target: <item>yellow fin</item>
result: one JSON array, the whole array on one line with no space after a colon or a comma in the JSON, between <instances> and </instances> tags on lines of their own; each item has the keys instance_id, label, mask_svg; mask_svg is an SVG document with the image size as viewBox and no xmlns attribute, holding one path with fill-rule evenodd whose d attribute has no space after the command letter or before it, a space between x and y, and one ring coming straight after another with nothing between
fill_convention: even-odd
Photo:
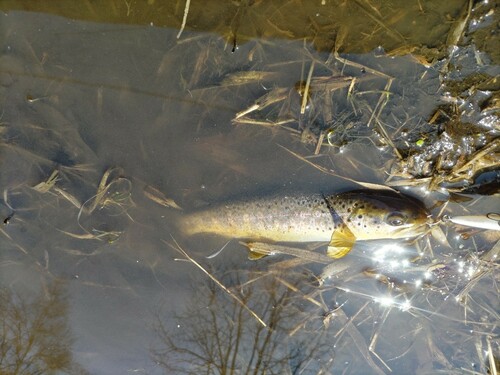
<instances>
[{"instance_id":1,"label":"yellow fin","mask_svg":"<svg viewBox=\"0 0 500 375\"><path fill-rule=\"evenodd\" d=\"M356 240L354 235L347 226L342 225L334 231L327 249L327 255L332 258L337 259L342 257L346 255L352 248Z\"/></svg>"}]
</instances>

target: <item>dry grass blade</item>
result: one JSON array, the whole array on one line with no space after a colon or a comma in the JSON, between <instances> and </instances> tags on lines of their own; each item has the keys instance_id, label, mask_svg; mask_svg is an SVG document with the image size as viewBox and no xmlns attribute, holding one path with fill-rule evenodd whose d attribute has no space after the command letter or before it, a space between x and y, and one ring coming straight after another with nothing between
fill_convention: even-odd
<instances>
[{"instance_id":1,"label":"dry grass blade","mask_svg":"<svg viewBox=\"0 0 500 375\"><path fill-rule=\"evenodd\" d=\"M269 120L257 120L246 117L242 117L237 119L233 119L233 124L248 124L261 126L268 127L279 127L296 135L300 135L299 131L290 127L283 126L287 124L296 122L296 119L287 119L276 122Z\"/></svg>"},{"instance_id":2,"label":"dry grass blade","mask_svg":"<svg viewBox=\"0 0 500 375\"><path fill-rule=\"evenodd\" d=\"M88 199L81 205L79 214L78 215L78 222L82 214L83 213L90 214L99 206L103 207L109 204L115 204L120 205L123 203L119 200L123 200L123 196L120 195L115 192L114 196L110 198L107 196L112 186L124 181L128 182L128 184L131 184L130 180L121 177L113 178L109 178L114 172L119 176L122 172L122 168L109 168L103 175L99 184L97 191L95 195ZM87 207L88 203L91 206Z\"/></svg>"},{"instance_id":3,"label":"dry grass blade","mask_svg":"<svg viewBox=\"0 0 500 375\"><path fill-rule=\"evenodd\" d=\"M356 346L367 362L376 374L386 374L373 360L370 355L370 352L368 347L363 336L353 323L353 319L358 315L356 314L351 318L349 319L345 313L342 308L338 308L335 313L336 318L341 322L345 330L349 335L352 339ZM361 307L358 313L368 305L368 301L363 307ZM341 339L337 338L337 343ZM344 330L340 331L343 332Z\"/></svg>"},{"instance_id":4,"label":"dry grass blade","mask_svg":"<svg viewBox=\"0 0 500 375\"><path fill-rule=\"evenodd\" d=\"M259 254L266 255L270 255L279 254L288 255L305 260L312 262L324 264L328 264L332 262L331 258L327 256L313 251L296 248L288 246L284 246L267 243L257 242L241 242L239 243L247 247L251 251Z\"/></svg>"},{"instance_id":5,"label":"dry grass blade","mask_svg":"<svg viewBox=\"0 0 500 375\"><path fill-rule=\"evenodd\" d=\"M492 271L493 264L495 260L497 260L500 253L500 240L489 251L482 255L480 259L481 263L474 274L470 278L470 280L457 295L456 297L455 297L457 301L465 301L468 295L471 290L477 283L480 280Z\"/></svg>"},{"instance_id":6,"label":"dry grass blade","mask_svg":"<svg viewBox=\"0 0 500 375\"><path fill-rule=\"evenodd\" d=\"M392 310L391 306L384 311L384 312L380 322L379 321L378 326L372 336L372 339L368 348L371 353L378 358L381 363L391 372L392 372L392 370L385 362L376 352L376 347L379 336L388 317Z\"/></svg>"},{"instance_id":7,"label":"dry grass blade","mask_svg":"<svg viewBox=\"0 0 500 375\"><path fill-rule=\"evenodd\" d=\"M389 79L381 94L368 122L367 126L370 127L373 120L374 119L376 119L379 123L378 119L380 115L388 100L390 93L390 87L391 89L393 79L389 77Z\"/></svg>"},{"instance_id":8,"label":"dry grass blade","mask_svg":"<svg viewBox=\"0 0 500 375\"><path fill-rule=\"evenodd\" d=\"M0 227L0 233L2 234L8 239L12 241L13 240L11 236Z\"/></svg>"},{"instance_id":9,"label":"dry grass blade","mask_svg":"<svg viewBox=\"0 0 500 375\"><path fill-rule=\"evenodd\" d=\"M182 210L182 208L178 205L177 205L175 201L171 199L166 197L162 192L155 188L149 185L146 185L143 191L145 196L154 202L165 207L168 207L173 208L178 210Z\"/></svg>"},{"instance_id":10,"label":"dry grass blade","mask_svg":"<svg viewBox=\"0 0 500 375\"><path fill-rule=\"evenodd\" d=\"M429 190L436 190L442 182L456 182L463 179L470 180L472 175L473 176L478 173L480 170L497 168L500 164L498 155L500 147L500 140L496 139L487 146L475 152L469 161L464 164L457 164L453 170L449 174L443 175L437 175L433 176L429 185Z\"/></svg>"},{"instance_id":11,"label":"dry grass blade","mask_svg":"<svg viewBox=\"0 0 500 375\"><path fill-rule=\"evenodd\" d=\"M325 77L319 76L321 77L316 77L312 78L311 83L311 88L315 91L325 91L329 92L337 90L346 87L350 87L354 85L353 82L358 82L361 80L348 76L329 76ZM371 78L370 76L365 78Z\"/></svg>"},{"instance_id":12,"label":"dry grass blade","mask_svg":"<svg viewBox=\"0 0 500 375\"><path fill-rule=\"evenodd\" d=\"M339 176L332 171L322 166L316 164L308 160L304 157L281 145L279 143L278 146L282 148L294 156L308 164L322 172L333 176Z\"/></svg>"},{"instance_id":13,"label":"dry grass blade","mask_svg":"<svg viewBox=\"0 0 500 375\"><path fill-rule=\"evenodd\" d=\"M492 375L496 375L498 374L495 357L494 356L491 344L491 338L489 337L487 337L488 355L488 359L490 367L490 372Z\"/></svg>"},{"instance_id":14,"label":"dry grass blade","mask_svg":"<svg viewBox=\"0 0 500 375\"><path fill-rule=\"evenodd\" d=\"M490 159L486 157L490 155L494 155L499 152L500 146L500 140L497 139L492 142L486 147L478 151L473 155L472 159L459 168L452 173L458 176L463 173L467 173L471 168L476 172L480 169L500 166L500 161L496 158Z\"/></svg>"},{"instance_id":15,"label":"dry grass blade","mask_svg":"<svg viewBox=\"0 0 500 375\"><path fill-rule=\"evenodd\" d=\"M32 188L37 191L41 193L46 193L52 189L55 185L58 179L58 175L59 171L58 170L54 170L47 180L40 183L33 187Z\"/></svg>"},{"instance_id":16,"label":"dry grass blade","mask_svg":"<svg viewBox=\"0 0 500 375\"><path fill-rule=\"evenodd\" d=\"M415 179L417 178L405 179L391 181L391 179L395 177L397 175L392 175L386 180L386 184L391 186L394 187L404 187L427 186L431 181L431 177L423 178Z\"/></svg>"},{"instance_id":17,"label":"dry grass blade","mask_svg":"<svg viewBox=\"0 0 500 375\"><path fill-rule=\"evenodd\" d=\"M373 10L376 9L372 7L372 10L366 8L364 4L362 4L360 0L354 0L355 4L370 18L385 30L387 31L388 35L389 35L397 41L400 42L405 42L405 38L398 32L393 30L387 26L385 22L376 16Z\"/></svg>"},{"instance_id":18,"label":"dry grass blade","mask_svg":"<svg viewBox=\"0 0 500 375\"><path fill-rule=\"evenodd\" d=\"M261 81L267 81L276 79L278 72L256 71L242 71L230 74L225 77L220 84L220 86L232 86L243 85L253 83L257 83Z\"/></svg>"},{"instance_id":19,"label":"dry grass blade","mask_svg":"<svg viewBox=\"0 0 500 375\"><path fill-rule=\"evenodd\" d=\"M276 277L276 279L289 289L293 291L294 293L301 294L303 299L307 300L307 301L316 306L320 308L324 307L322 303L312 298L311 296L305 295L301 292L301 290L296 287L282 278L280 277Z\"/></svg>"},{"instance_id":20,"label":"dry grass blade","mask_svg":"<svg viewBox=\"0 0 500 375\"><path fill-rule=\"evenodd\" d=\"M267 328L267 324L251 309L237 296L226 287L209 272L200 264L189 255L179 244L172 236L175 246L163 240L164 243L176 251L182 254L185 258L187 260L193 264L209 277L212 281L231 297L254 317L263 327Z\"/></svg>"},{"instance_id":21,"label":"dry grass blade","mask_svg":"<svg viewBox=\"0 0 500 375\"><path fill-rule=\"evenodd\" d=\"M184 12L183 19L180 29L177 35L177 39L179 39L186 25L188 15L190 6L190 0L186 0Z\"/></svg>"},{"instance_id":22,"label":"dry grass blade","mask_svg":"<svg viewBox=\"0 0 500 375\"><path fill-rule=\"evenodd\" d=\"M356 261L352 258L345 259L347 258L334 261L324 267L321 274L318 278L318 282L321 287L324 283L328 280L338 275L355 265Z\"/></svg>"},{"instance_id":23,"label":"dry grass blade","mask_svg":"<svg viewBox=\"0 0 500 375\"><path fill-rule=\"evenodd\" d=\"M293 269L299 266L306 265L304 264L310 263L309 262L299 258L290 258L292 259L281 260L283 261L278 261L272 265L273 269L275 269L279 272L281 272L284 270L289 269Z\"/></svg>"},{"instance_id":24,"label":"dry grass blade","mask_svg":"<svg viewBox=\"0 0 500 375\"><path fill-rule=\"evenodd\" d=\"M79 234L73 233L58 229L61 232L69 236L77 239L90 240L101 240L105 239L110 243L114 242L117 238L119 238L122 233L123 232L116 231L98 232L97 234L87 233L83 234Z\"/></svg>"},{"instance_id":25,"label":"dry grass blade","mask_svg":"<svg viewBox=\"0 0 500 375\"><path fill-rule=\"evenodd\" d=\"M334 52L334 58L340 62L346 65L354 67L359 69L363 69L367 72L383 78L390 79L392 79L392 77L386 74L369 67L359 63L351 61L347 59L340 57L340 55L336 52Z\"/></svg>"},{"instance_id":26,"label":"dry grass blade","mask_svg":"<svg viewBox=\"0 0 500 375\"><path fill-rule=\"evenodd\" d=\"M257 100L256 100L254 104L248 108L242 111L237 113L234 119L235 120L239 119L248 114L254 111L259 111L273 104L283 100L288 96L289 89L285 88L274 88L269 92L261 97Z\"/></svg>"},{"instance_id":27,"label":"dry grass blade","mask_svg":"<svg viewBox=\"0 0 500 375\"><path fill-rule=\"evenodd\" d=\"M456 46L461 38L464 32L465 28L468 23L471 14L472 8L474 2L473 0L469 0L465 7L463 12L460 17L452 26L449 31L446 43L447 46Z\"/></svg>"},{"instance_id":28,"label":"dry grass blade","mask_svg":"<svg viewBox=\"0 0 500 375\"><path fill-rule=\"evenodd\" d=\"M318 155L320 153L321 147L323 143L326 133L323 131L322 131L319 136L318 139L314 153L314 155Z\"/></svg>"},{"instance_id":29,"label":"dry grass blade","mask_svg":"<svg viewBox=\"0 0 500 375\"><path fill-rule=\"evenodd\" d=\"M385 185L383 185L372 183L357 181L353 179L339 175L332 171L322 166L316 164L308 160L304 157L279 144L276 144L294 156L315 168L326 174L337 177L355 184L367 189L380 190L389 190L395 192L395 190Z\"/></svg>"},{"instance_id":30,"label":"dry grass blade","mask_svg":"<svg viewBox=\"0 0 500 375\"><path fill-rule=\"evenodd\" d=\"M71 194L57 187L54 187L54 191L59 194L68 201L75 206L75 207L79 209L81 208L81 204L79 200Z\"/></svg>"},{"instance_id":31,"label":"dry grass blade","mask_svg":"<svg viewBox=\"0 0 500 375\"><path fill-rule=\"evenodd\" d=\"M92 198L94 199L92 204L91 205L88 210L89 213L93 212L97 207L103 201L104 197L108 190L111 184L108 181L112 173L116 171L117 172L121 173L122 170L119 168L109 168L103 175L99 184L96 195Z\"/></svg>"},{"instance_id":32,"label":"dry grass blade","mask_svg":"<svg viewBox=\"0 0 500 375\"><path fill-rule=\"evenodd\" d=\"M309 95L309 90L311 82L312 75L314 70L315 62L313 61L310 67L308 75L305 86L304 92L302 95L302 100L300 113L304 115L307 106Z\"/></svg>"},{"instance_id":33,"label":"dry grass blade","mask_svg":"<svg viewBox=\"0 0 500 375\"><path fill-rule=\"evenodd\" d=\"M393 150L394 154L400 159L398 160L403 160L403 157L393 142L382 123L381 122L377 120L377 129L378 127L380 133L383 137L387 144L390 145Z\"/></svg>"}]
</instances>

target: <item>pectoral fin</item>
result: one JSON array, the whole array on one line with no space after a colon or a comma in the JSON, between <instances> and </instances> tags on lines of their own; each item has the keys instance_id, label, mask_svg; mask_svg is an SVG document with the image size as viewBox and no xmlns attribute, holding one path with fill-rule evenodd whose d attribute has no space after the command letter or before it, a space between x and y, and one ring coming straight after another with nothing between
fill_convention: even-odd
<instances>
[{"instance_id":1,"label":"pectoral fin","mask_svg":"<svg viewBox=\"0 0 500 375\"><path fill-rule=\"evenodd\" d=\"M334 231L327 249L327 255L332 258L336 259L341 258L347 254L352 248L356 240L356 238L349 228L345 225L341 225Z\"/></svg>"}]
</instances>

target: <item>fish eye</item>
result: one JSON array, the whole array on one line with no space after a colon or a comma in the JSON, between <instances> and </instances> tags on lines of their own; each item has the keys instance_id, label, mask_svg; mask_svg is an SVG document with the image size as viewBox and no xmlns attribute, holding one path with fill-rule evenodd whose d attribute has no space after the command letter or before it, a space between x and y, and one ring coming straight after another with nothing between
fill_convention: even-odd
<instances>
[{"instance_id":1,"label":"fish eye","mask_svg":"<svg viewBox=\"0 0 500 375\"><path fill-rule=\"evenodd\" d=\"M399 226L403 225L406 221L406 217L401 213L397 212L396 213L392 213L388 215L386 221L389 225L394 226Z\"/></svg>"}]
</instances>

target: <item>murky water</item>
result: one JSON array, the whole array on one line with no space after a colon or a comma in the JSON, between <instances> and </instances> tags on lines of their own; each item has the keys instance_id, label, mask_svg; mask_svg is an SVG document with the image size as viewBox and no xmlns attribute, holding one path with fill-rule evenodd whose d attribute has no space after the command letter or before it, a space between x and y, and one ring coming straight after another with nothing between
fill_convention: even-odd
<instances>
[{"instance_id":1,"label":"murky water","mask_svg":"<svg viewBox=\"0 0 500 375\"><path fill-rule=\"evenodd\" d=\"M498 358L498 265L494 246L499 233L468 231L461 237L454 227L445 227L450 245L441 245L429 235L414 244L391 247L393 243L359 244L339 265L335 273L319 287L318 281L325 265L288 262L284 255L249 262L245 248L233 239L217 257L207 258L226 245L226 240L212 236L182 237L173 224L180 213L170 202L189 209L234 197L291 191L330 192L355 188L353 180L386 184L397 150L412 150L437 134L429 119L443 99L440 71L444 65L430 66L412 56L387 56L377 39L356 43L337 29L335 38L340 57L314 49L325 45L325 34L313 41L250 38L240 14L231 25L233 38L187 28L177 41L178 30L157 27L138 20L136 24L77 21L41 13L12 11L1 14L0 96L1 102L0 186L2 190L0 248L0 315L4 323L0 367L2 373L48 373L52 369L74 374L161 373L240 373L395 373L485 373L489 366L488 351ZM498 197L493 195L448 204L443 211L450 215L498 211ZM385 49L397 48L402 24L396 13L378 28L398 29ZM432 206L446 195L415 188L410 192ZM304 99L302 86L311 70L310 95ZM495 120L490 119L485 139L495 138ZM366 3L360 12L379 19L378 13ZM494 76L499 69L491 60L483 71ZM454 4L450 17L460 15L461 4ZM319 30L327 30L326 21L319 16ZM192 257L214 280L185 256ZM434 17L447 12L434 8ZM417 16L414 27L421 28L421 19ZM434 207L433 214L437 217L442 207ZM232 52L235 34L238 47ZM381 273L376 280L368 274ZM477 275L477 284L468 282ZM198 20L195 7L191 16Z\"/></svg>"}]
</instances>

